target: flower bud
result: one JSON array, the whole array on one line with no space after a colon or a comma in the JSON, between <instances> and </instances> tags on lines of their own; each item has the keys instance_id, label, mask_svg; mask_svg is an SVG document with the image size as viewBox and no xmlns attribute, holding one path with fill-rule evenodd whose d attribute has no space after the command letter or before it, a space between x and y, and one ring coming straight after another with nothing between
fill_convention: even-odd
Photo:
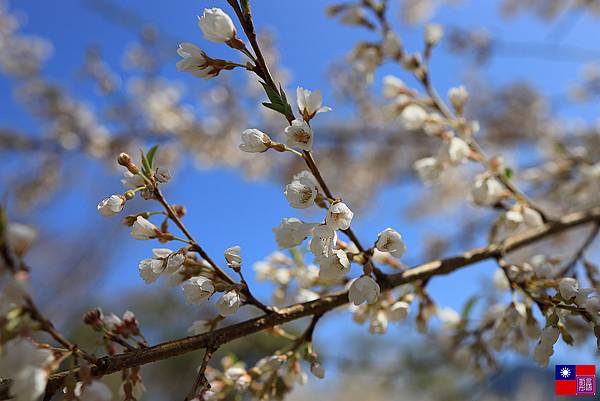
<instances>
[{"instance_id":1,"label":"flower bud","mask_svg":"<svg viewBox=\"0 0 600 401\"><path fill-rule=\"evenodd\" d=\"M129 154L123 152L121 153L120 153L117 159L119 165L126 167L133 162Z\"/></svg>"},{"instance_id":2,"label":"flower bud","mask_svg":"<svg viewBox=\"0 0 600 401\"><path fill-rule=\"evenodd\" d=\"M103 321L103 314L101 308L95 308L83 314L82 319L85 324L90 325L93 329L97 331L101 330L104 324Z\"/></svg>"}]
</instances>

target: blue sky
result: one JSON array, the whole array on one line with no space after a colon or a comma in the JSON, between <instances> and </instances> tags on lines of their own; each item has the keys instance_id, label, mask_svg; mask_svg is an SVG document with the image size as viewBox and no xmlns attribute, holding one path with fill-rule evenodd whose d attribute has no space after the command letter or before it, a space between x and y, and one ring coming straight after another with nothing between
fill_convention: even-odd
<instances>
[{"instance_id":1,"label":"blue sky","mask_svg":"<svg viewBox=\"0 0 600 401\"><path fill-rule=\"evenodd\" d=\"M235 244L241 245L246 269L276 248L271 229L284 217L298 216L298 212L287 206L280 183L248 182L237 172L220 170L199 171L188 166L165 189L171 202L185 204L188 208L187 220L192 232L211 255L220 260L223 249ZM323 91L326 103L335 109L327 118L336 119L349 111L337 110L327 80L328 67L345 56L355 41L372 38L366 30L341 26L324 15L324 5L332 3L314 0L298 1L257 1L253 1L256 26L270 28L276 35L283 65L292 71L291 87L298 85ZM116 71L124 72L121 63L124 50L136 36L131 30L115 24L92 10L89 0L42 1L36 0L10 1L11 6L26 15L26 32L46 37L53 43L54 52L45 70L46 76L67 87L75 97L89 98L93 91L90 86L75 78L81 65L84 48L93 43L100 47L105 58ZM508 42L534 42L547 43L552 27L528 15L505 21L497 16L497 2L470 0L461 6L444 8L433 17L433 21L444 25L487 28L493 36ZM404 235L409 248L405 261L410 264L417 264L421 241L426 233L434 229L453 230L451 221L436 226L430 221L415 223L402 218L400 211L410 198L417 183L385 191L376 201L377 207L356 216L353 225L360 238L369 243L385 227L394 226ZM153 24L165 35L200 44L209 54L224 57L231 53L223 46L203 41L195 19L204 7L219 6L226 8L226 1L198 1L122 0L121 6L135 11L143 20ZM118 225L118 220L106 223L96 212L96 203L110 191L121 191L119 178L110 170L94 165L94 182L82 182L80 192L67 194L67 202L45 209L42 231L48 232L61 225L60 234L76 233L91 224ZM549 95L563 92L566 84L575 80L581 64L570 61L553 61L516 57L498 57L492 59L483 76L496 86L524 79ZM118 238L119 250L108 264L111 270L103 287L107 292L117 288L144 287L137 274L137 262L149 255L153 244L131 240L122 228ZM491 265L482 265L449 277L436 278L431 284L434 297L440 304L460 308L466 297L477 290L482 277L490 277ZM443 47L434 53L432 69L435 85L441 93L463 81L469 69L468 62L449 54ZM0 124L39 133L40 127L10 100L12 86L0 75ZM595 21L585 17L561 41L566 45L594 48L599 31ZM422 45L422 28L402 26L396 18L392 18L408 50L419 50ZM198 82L175 71L175 52L172 62L161 71L164 78L182 80L193 91L201 87ZM591 107L569 108L560 112L565 118L595 120L596 105ZM401 73L391 67L385 67L378 78L387 73ZM260 284L261 295L269 288ZM91 105L100 111L102 103ZM346 324L350 318L347 313L343 320Z\"/></svg>"}]
</instances>

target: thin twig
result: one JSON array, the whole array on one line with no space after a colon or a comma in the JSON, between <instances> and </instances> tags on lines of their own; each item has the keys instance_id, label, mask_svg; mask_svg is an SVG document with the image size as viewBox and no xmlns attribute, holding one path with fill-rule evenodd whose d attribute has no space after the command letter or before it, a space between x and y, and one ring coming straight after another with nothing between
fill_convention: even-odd
<instances>
[{"instance_id":1,"label":"thin twig","mask_svg":"<svg viewBox=\"0 0 600 401\"><path fill-rule=\"evenodd\" d=\"M209 362L212 356L218 347L214 346L207 346L205 350L204 356L195 381L193 386L191 390L187 396L186 395L185 401L190 401L196 398L199 399L203 399L204 392L210 389L210 384L207 379L205 373Z\"/></svg>"},{"instance_id":2,"label":"thin twig","mask_svg":"<svg viewBox=\"0 0 600 401\"><path fill-rule=\"evenodd\" d=\"M156 185L154 190L154 194L157 200L165 209L169 217L183 233L190 242L192 250L198 253L213 269L218 276L226 282L230 284L237 284L224 270L222 270L219 266L205 251L195 240L191 234L187 229L177 214L166 199L159 187ZM265 312L270 312L272 309L260 302L251 292L248 286L244 285L241 291L248 303L253 305Z\"/></svg>"}]
</instances>

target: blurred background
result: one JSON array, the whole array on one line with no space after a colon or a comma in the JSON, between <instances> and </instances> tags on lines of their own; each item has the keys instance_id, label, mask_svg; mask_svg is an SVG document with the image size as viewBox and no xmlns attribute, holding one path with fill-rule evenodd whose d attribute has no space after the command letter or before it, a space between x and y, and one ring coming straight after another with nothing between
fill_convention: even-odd
<instances>
[{"instance_id":1,"label":"blurred background","mask_svg":"<svg viewBox=\"0 0 600 401\"><path fill-rule=\"evenodd\" d=\"M237 149L241 130L252 126L267 132L282 132L281 122L260 105L263 95L246 74L237 70L207 82L175 70L177 44L186 41L200 45L211 56L240 61L230 48L203 41L196 18L206 6L228 8L225 1L93 0L0 0L0 193L12 220L35 226L40 235L26 261L31 266L35 298L57 325L91 349L101 350L79 317L95 305L119 315L132 309L151 344L183 336L192 322L205 316L206 310L184 305L181 291L160 283L148 286L138 277L137 263L150 255L152 244L133 240L118 218L105 220L95 208L101 198L123 191L114 156L124 150L137 155L138 149L160 144L158 159L174 176L164 190L169 201L187 206L186 223L200 244L218 260L225 248L240 244L249 283L264 302L271 302L272 285L253 279L252 264L268 257L277 247L271 230L286 216L315 221L319 216L290 209L283 195L284 184L302 168L284 154L247 155ZM408 51L422 50L424 22L443 24L446 35L432 56L431 69L434 85L442 95L451 87L464 84L471 94L468 115L480 121L486 148L503 155L536 199L560 200L558 189L538 186L526 176L556 152L556 142L592 148L597 159L600 140L597 117L600 90L599 1L535 0L522 1L390 0L390 19ZM253 1L255 21L277 80L293 95L297 86L321 90L332 111L314 120L316 159L334 192L341 195L356 213L352 227L367 243L389 225L400 231L409 249L401 261L409 266L486 244L486 233L494 214L466 203L459 179L428 189L417 180L411 168L412 162L431 153L431 139L380 121L382 77L391 73L415 85L396 65L381 65L370 83L356 77L346 60L356 42L377 39L370 30L343 24L325 14L330 1ZM314 338L328 374L324 382L313 378L292 393L292 400L312 398L353 400L406 399L464 400L469 399L546 399L553 395L553 371L536 368L530 358L509 351L497 354L498 369L478 376L468 373L445 356L434 337L441 323L430 321L430 334L417 334L412 320L390 325L385 335L372 335L346 311L329 314L320 322ZM492 280L495 265L484 263L429 282L429 293L438 305L460 311L469 299L478 299L479 312L495 296ZM143 368L148 400L167 399L188 389L202 354L194 353ZM251 363L282 345L268 335L257 335L233 343L219 355L232 352ZM551 363L594 363L593 341L585 340L576 347L558 346ZM550 243L536 252L562 254L561 243ZM127 206L129 213L146 210L138 199ZM599 253L592 248L588 253L591 259Z\"/></svg>"}]
</instances>

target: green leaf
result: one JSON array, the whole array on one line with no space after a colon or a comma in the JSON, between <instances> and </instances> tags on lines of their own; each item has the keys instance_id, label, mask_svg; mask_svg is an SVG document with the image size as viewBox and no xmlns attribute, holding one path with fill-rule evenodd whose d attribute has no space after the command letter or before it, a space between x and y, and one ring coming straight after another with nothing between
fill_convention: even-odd
<instances>
[{"instance_id":1,"label":"green leaf","mask_svg":"<svg viewBox=\"0 0 600 401\"><path fill-rule=\"evenodd\" d=\"M261 81L259 81L265 90L266 93L271 103L276 104L283 104L280 94L278 93L273 89L265 83Z\"/></svg>"},{"instance_id":2,"label":"green leaf","mask_svg":"<svg viewBox=\"0 0 600 401\"><path fill-rule=\"evenodd\" d=\"M150 174L152 170L149 162L146 156L143 151L143 150L140 149L142 165L142 171L146 176L150 176L152 174Z\"/></svg>"},{"instance_id":3,"label":"green leaf","mask_svg":"<svg viewBox=\"0 0 600 401\"><path fill-rule=\"evenodd\" d=\"M513 175L513 171L510 167L506 167L504 171L504 175L508 178L510 179Z\"/></svg>"},{"instance_id":4,"label":"green leaf","mask_svg":"<svg viewBox=\"0 0 600 401\"><path fill-rule=\"evenodd\" d=\"M159 146L160 145L155 145L148 151L146 155L149 165L150 169L152 170L154 166L153 165L153 160L156 152Z\"/></svg>"},{"instance_id":5,"label":"green leaf","mask_svg":"<svg viewBox=\"0 0 600 401\"><path fill-rule=\"evenodd\" d=\"M461 314L461 316L463 320L467 320L473 308L478 300L478 296L476 295L472 295L474 296L469 297L465 304L464 305Z\"/></svg>"},{"instance_id":6,"label":"green leaf","mask_svg":"<svg viewBox=\"0 0 600 401\"><path fill-rule=\"evenodd\" d=\"M266 107L273 110L285 115L285 107L282 105L278 105L276 104L263 102L262 104Z\"/></svg>"}]
</instances>

